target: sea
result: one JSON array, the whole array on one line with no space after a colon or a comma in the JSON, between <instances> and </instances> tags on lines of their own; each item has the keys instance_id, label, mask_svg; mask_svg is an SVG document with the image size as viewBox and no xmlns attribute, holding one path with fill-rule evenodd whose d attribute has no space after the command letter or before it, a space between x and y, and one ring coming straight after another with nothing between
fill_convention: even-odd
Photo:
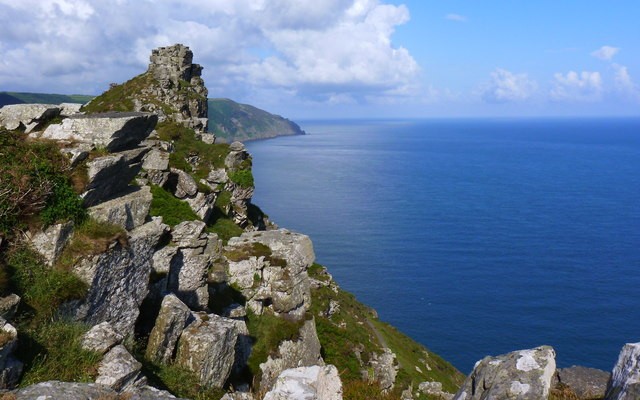
<instances>
[{"instance_id":1,"label":"sea","mask_svg":"<svg viewBox=\"0 0 640 400\"><path fill-rule=\"evenodd\" d=\"M640 119L570 118L564 119L471 119L300 121L307 134L246 143L253 157L256 191L253 200L279 225L311 236L318 262L326 266L340 286L377 311L382 318L468 374L482 357L544 345L554 346L558 367L577 365L611 370L624 343L640 341Z\"/></svg>"}]
</instances>

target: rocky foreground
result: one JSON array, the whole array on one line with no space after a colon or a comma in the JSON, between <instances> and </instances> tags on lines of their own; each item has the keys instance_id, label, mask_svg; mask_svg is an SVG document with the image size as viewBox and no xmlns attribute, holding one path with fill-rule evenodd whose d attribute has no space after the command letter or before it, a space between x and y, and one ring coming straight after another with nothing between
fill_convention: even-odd
<instances>
[{"instance_id":1,"label":"rocky foreground","mask_svg":"<svg viewBox=\"0 0 640 400\"><path fill-rule=\"evenodd\" d=\"M254 191L250 156L240 142L219 145L207 129L207 92L190 49L180 45L154 50L148 72L116 86L86 106L29 104L0 108L1 163L0 218L2 276L0 280L0 386L6 399L163 399L186 398L240 400L259 399L636 399L640 398L640 344L625 345L612 374L579 367L556 369L555 350L545 346L482 359L466 379L439 357L378 320L374 312L340 289L325 268L315 263L313 246L308 236L277 227L250 201Z\"/></svg>"}]
</instances>

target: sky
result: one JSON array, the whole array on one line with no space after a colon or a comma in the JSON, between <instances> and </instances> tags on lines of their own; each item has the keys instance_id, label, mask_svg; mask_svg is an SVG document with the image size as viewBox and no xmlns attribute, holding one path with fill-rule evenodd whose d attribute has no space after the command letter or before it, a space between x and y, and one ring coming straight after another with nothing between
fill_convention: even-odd
<instances>
[{"instance_id":1,"label":"sky","mask_svg":"<svg viewBox=\"0 0 640 400\"><path fill-rule=\"evenodd\" d=\"M211 97L226 97L292 118L497 117L576 116L640 116L640 2L636 0L547 0L525 1L501 0L204 0L193 1L151 0L0 0L0 91L11 91L99 95L112 83L121 83L146 70L152 49L177 43L188 45L194 53L194 62L204 66L203 76Z\"/></svg>"}]
</instances>

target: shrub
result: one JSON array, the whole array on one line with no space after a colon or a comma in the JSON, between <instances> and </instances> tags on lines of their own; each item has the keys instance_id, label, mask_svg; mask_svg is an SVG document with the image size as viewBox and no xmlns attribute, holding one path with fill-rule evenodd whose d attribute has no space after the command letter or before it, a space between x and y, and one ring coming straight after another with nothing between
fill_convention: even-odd
<instances>
[{"instance_id":1,"label":"shrub","mask_svg":"<svg viewBox=\"0 0 640 400\"><path fill-rule=\"evenodd\" d=\"M216 233L221 240L226 244L230 238L240 236L244 231L230 219L226 217L220 217L214 220L216 221L208 227L206 231Z\"/></svg>"},{"instance_id":2,"label":"shrub","mask_svg":"<svg viewBox=\"0 0 640 400\"><path fill-rule=\"evenodd\" d=\"M52 193L49 197L45 207L40 214L42 221L45 225L50 225L58 221L68 220L72 220L77 223L82 223L87 216L87 212L83 205L83 201L75 192L70 181L65 177L59 176L52 179L53 187Z\"/></svg>"},{"instance_id":3,"label":"shrub","mask_svg":"<svg viewBox=\"0 0 640 400\"><path fill-rule=\"evenodd\" d=\"M171 226L174 226L184 221L191 221L200 219L193 211L187 203L180 200L164 189L156 185L152 185L151 190L153 197L150 209L149 214L153 216L163 216L163 222Z\"/></svg>"}]
</instances>

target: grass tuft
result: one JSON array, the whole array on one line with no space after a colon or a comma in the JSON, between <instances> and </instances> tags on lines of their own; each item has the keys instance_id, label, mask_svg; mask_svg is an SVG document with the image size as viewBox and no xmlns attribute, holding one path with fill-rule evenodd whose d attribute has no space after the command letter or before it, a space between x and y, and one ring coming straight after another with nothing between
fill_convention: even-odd
<instances>
[{"instance_id":1,"label":"grass tuft","mask_svg":"<svg viewBox=\"0 0 640 400\"><path fill-rule=\"evenodd\" d=\"M180 200L164 189L155 185L151 185L151 191L153 198L149 213L152 216L163 216L163 222L171 226L174 226L184 221L192 221L200 219L186 202Z\"/></svg>"}]
</instances>

